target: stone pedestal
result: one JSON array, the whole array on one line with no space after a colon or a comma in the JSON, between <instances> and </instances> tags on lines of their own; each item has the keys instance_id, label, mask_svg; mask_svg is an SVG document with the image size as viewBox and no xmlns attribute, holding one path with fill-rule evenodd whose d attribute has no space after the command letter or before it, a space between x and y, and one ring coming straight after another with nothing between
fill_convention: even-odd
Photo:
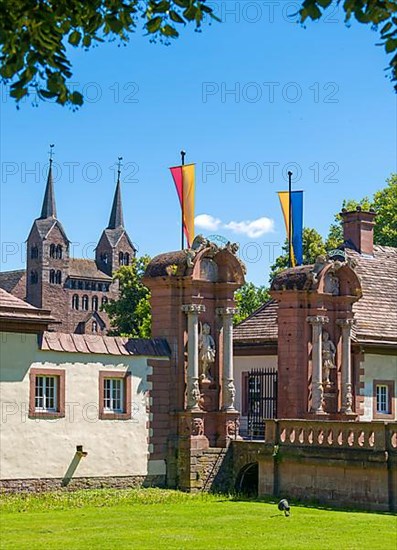
<instances>
[{"instance_id":1,"label":"stone pedestal","mask_svg":"<svg viewBox=\"0 0 397 550\"><path fill-rule=\"evenodd\" d=\"M205 417L206 413L203 411L186 411L178 414L179 418L179 431L181 442L184 448L195 449L207 449L209 446L208 438L204 435L205 425Z\"/></svg>"}]
</instances>

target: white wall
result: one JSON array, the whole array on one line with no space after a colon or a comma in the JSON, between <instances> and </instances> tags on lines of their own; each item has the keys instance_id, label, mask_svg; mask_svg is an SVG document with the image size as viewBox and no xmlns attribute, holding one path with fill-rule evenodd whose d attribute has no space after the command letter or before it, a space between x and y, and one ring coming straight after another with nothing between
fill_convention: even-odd
<instances>
[{"instance_id":1,"label":"white wall","mask_svg":"<svg viewBox=\"0 0 397 550\"><path fill-rule=\"evenodd\" d=\"M269 355L267 356L263 355L261 356L234 356L234 377L236 390L235 407L240 413L242 409L242 373L254 369L271 368L277 371L277 355ZM240 421L240 427L242 434L247 430L247 417L241 416Z\"/></svg>"},{"instance_id":2,"label":"white wall","mask_svg":"<svg viewBox=\"0 0 397 550\"><path fill-rule=\"evenodd\" d=\"M148 471L148 454L149 448L147 423L149 415L146 409L147 392L150 387L146 376L152 372L145 357L94 355L60 352L46 352L38 349L36 335L1 333L0 368L1 429L0 434L0 478L7 479L48 477L57 478L64 477L75 455L76 445L83 445L88 457L81 458L73 477L98 476L118 476L145 475ZM28 414L29 392L29 368L50 368L65 369L66 403L65 418L53 419L29 419ZM99 391L98 376L100 370L131 371L133 413L130 420L98 420ZM152 464L157 471L159 465Z\"/></svg>"},{"instance_id":3,"label":"white wall","mask_svg":"<svg viewBox=\"0 0 397 550\"><path fill-rule=\"evenodd\" d=\"M365 374L361 378L361 382L364 382L364 389L361 390L361 393L364 397L364 415L360 416L360 420L373 420L373 380L394 380L395 384L395 392L397 392L397 355L385 355L365 354L365 359L361 366L364 367ZM397 419L396 414L394 419Z\"/></svg>"}]
</instances>

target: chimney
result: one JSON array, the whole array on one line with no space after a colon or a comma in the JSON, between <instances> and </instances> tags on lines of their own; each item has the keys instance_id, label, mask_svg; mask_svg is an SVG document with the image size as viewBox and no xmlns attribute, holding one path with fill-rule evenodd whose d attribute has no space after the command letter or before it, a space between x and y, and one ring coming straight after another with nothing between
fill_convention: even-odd
<instances>
[{"instance_id":1,"label":"chimney","mask_svg":"<svg viewBox=\"0 0 397 550\"><path fill-rule=\"evenodd\" d=\"M376 214L374 210L366 211L362 211L361 207L357 206L356 210L349 212L344 208L341 213L343 228L344 243L353 248L362 254L373 255L374 235L373 231L375 223L375 218Z\"/></svg>"}]
</instances>

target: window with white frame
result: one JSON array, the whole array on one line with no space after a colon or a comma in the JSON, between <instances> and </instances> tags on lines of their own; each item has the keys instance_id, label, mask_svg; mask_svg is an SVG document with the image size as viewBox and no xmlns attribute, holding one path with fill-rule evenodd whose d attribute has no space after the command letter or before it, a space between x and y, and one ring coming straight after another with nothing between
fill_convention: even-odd
<instances>
[{"instance_id":1,"label":"window with white frame","mask_svg":"<svg viewBox=\"0 0 397 550\"><path fill-rule=\"evenodd\" d=\"M35 411L52 412L56 412L58 409L57 380L57 376L46 376L36 376L35 385Z\"/></svg>"},{"instance_id":2,"label":"window with white frame","mask_svg":"<svg viewBox=\"0 0 397 550\"><path fill-rule=\"evenodd\" d=\"M390 414L389 405L389 386L386 384L376 384L376 409L377 413L386 414Z\"/></svg>"},{"instance_id":3,"label":"window with white frame","mask_svg":"<svg viewBox=\"0 0 397 550\"><path fill-rule=\"evenodd\" d=\"M104 411L109 412L115 412L120 413L124 412L124 380L121 378L105 378L103 386L103 405Z\"/></svg>"}]
</instances>

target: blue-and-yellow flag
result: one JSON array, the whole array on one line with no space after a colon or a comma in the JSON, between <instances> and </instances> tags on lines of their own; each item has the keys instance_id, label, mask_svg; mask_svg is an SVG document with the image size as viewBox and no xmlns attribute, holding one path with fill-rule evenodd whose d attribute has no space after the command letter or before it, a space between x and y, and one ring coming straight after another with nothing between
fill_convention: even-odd
<instances>
[{"instance_id":1,"label":"blue-and-yellow flag","mask_svg":"<svg viewBox=\"0 0 397 550\"><path fill-rule=\"evenodd\" d=\"M290 241L289 219L290 221L289 210L289 191L278 192L279 198L284 218L290 249L290 255L293 267L303 264L303 191L292 191L291 194L292 226L291 231L291 239Z\"/></svg>"}]
</instances>

